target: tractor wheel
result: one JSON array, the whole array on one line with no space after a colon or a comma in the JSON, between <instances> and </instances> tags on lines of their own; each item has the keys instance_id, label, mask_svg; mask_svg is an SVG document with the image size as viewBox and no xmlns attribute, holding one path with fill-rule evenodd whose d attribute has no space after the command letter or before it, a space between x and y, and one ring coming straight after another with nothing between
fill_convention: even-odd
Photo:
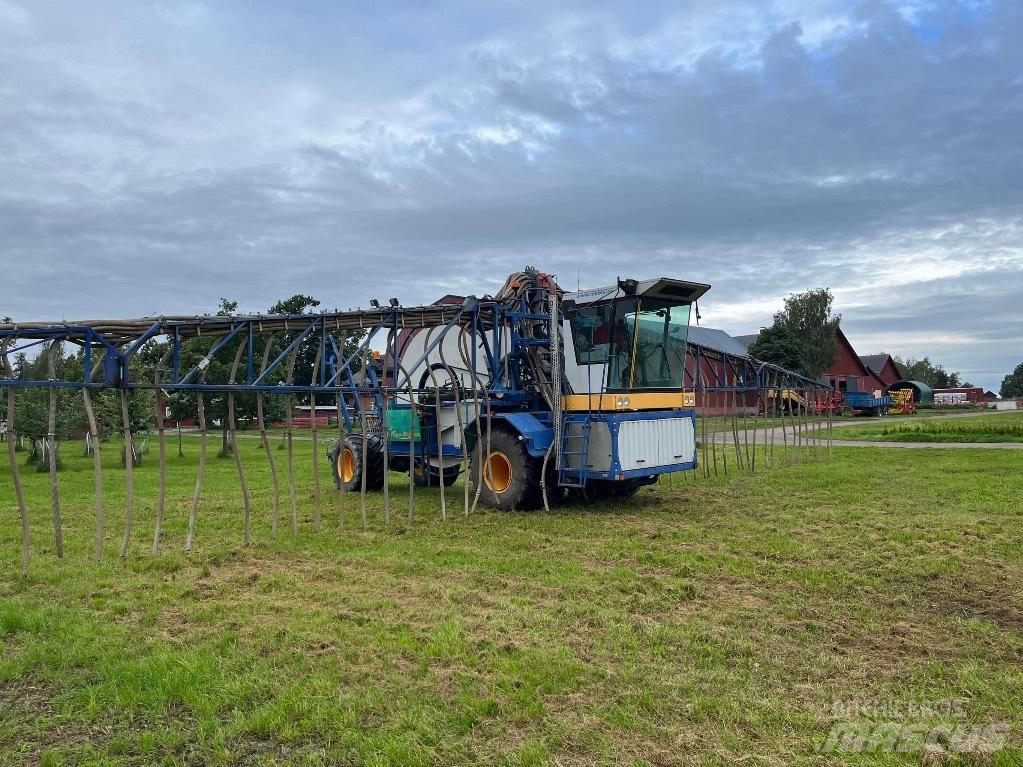
<instances>
[{"instance_id":1,"label":"tractor wheel","mask_svg":"<svg viewBox=\"0 0 1023 767\"><path fill-rule=\"evenodd\" d=\"M438 468L422 461L420 458L415 461L415 471L414 480L416 487L438 487ZM459 465L443 468L443 481L445 487L449 487L454 484L460 475L461 466Z\"/></svg>"},{"instance_id":2,"label":"tractor wheel","mask_svg":"<svg viewBox=\"0 0 1023 767\"><path fill-rule=\"evenodd\" d=\"M489 456L484 453L482 462L486 470L481 472L480 462L474 452L471 464L471 474L474 485L480 486L481 477L480 501L485 506L502 510L531 510L542 506L543 501L540 481L542 469L542 460L530 456L522 439L508 429L495 427L491 432Z\"/></svg>"},{"instance_id":3,"label":"tractor wheel","mask_svg":"<svg viewBox=\"0 0 1023 767\"><path fill-rule=\"evenodd\" d=\"M335 483L339 489L343 484L348 492L360 492L362 486L363 434L350 434L343 439L332 452L331 456ZM366 490L382 490L386 475L383 452L383 444L380 436L372 433L366 436Z\"/></svg>"},{"instance_id":4,"label":"tractor wheel","mask_svg":"<svg viewBox=\"0 0 1023 767\"><path fill-rule=\"evenodd\" d=\"M648 479L619 481L599 480L592 480L587 483L583 491L587 499L596 501L603 500L630 498L636 494L641 487L656 483L656 477L652 482Z\"/></svg>"}]
</instances>

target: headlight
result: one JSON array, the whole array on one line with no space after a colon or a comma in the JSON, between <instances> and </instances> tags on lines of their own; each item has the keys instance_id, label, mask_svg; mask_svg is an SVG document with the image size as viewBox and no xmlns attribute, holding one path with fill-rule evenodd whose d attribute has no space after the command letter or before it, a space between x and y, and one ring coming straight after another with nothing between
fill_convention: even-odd
<instances>
[{"instance_id":1,"label":"headlight","mask_svg":"<svg viewBox=\"0 0 1023 767\"><path fill-rule=\"evenodd\" d=\"M629 397L625 396L618 396L616 403L617 408L625 408L630 405L630 401Z\"/></svg>"}]
</instances>

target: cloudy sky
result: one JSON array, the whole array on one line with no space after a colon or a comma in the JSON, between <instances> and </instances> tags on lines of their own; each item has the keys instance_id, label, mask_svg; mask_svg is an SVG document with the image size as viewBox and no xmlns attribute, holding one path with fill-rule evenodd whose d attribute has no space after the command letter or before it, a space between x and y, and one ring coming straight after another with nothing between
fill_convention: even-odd
<instances>
[{"instance_id":1,"label":"cloudy sky","mask_svg":"<svg viewBox=\"0 0 1023 767\"><path fill-rule=\"evenodd\" d=\"M702 306L703 323L737 333L756 331L790 292L830 285L847 332L860 352L928 356L991 388L1023 357L1023 9L1020 0L872 0L853 2L681 0L635 3L478 2L348 3L306 0L262 2L0 0L0 314L24 320L208 311L224 295L255 311L300 290L341 308L395 295L410 305L448 292L489 293L513 270L529 263L558 274L563 285L599 286L621 276L667 275L713 284Z\"/></svg>"}]
</instances>

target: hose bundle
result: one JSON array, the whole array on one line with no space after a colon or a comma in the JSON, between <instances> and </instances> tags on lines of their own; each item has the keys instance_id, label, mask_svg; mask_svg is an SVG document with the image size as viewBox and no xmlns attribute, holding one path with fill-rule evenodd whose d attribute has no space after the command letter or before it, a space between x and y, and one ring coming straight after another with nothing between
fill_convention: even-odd
<instances>
[{"instance_id":1,"label":"hose bundle","mask_svg":"<svg viewBox=\"0 0 1023 767\"><path fill-rule=\"evenodd\" d=\"M532 267L527 267L522 271L511 274L494 298L509 308L523 307L529 314L550 315L549 297L552 291L556 296L559 304L563 293L552 276L539 271ZM554 410L555 398L551 380L551 360L543 355L550 351L543 346L533 345L527 346L524 355L529 381L523 383L524 389L531 383L550 408ZM545 320L528 320L521 323L519 333L523 338L540 340L548 338L550 331Z\"/></svg>"}]
</instances>

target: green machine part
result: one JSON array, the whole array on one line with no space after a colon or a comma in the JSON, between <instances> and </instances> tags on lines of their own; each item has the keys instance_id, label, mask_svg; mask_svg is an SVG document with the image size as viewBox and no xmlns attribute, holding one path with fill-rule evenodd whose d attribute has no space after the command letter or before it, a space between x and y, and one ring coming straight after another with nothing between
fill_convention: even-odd
<instances>
[{"instance_id":1,"label":"green machine part","mask_svg":"<svg viewBox=\"0 0 1023 767\"><path fill-rule=\"evenodd\" d=\"M421 426L419 414L414 414L410 408L401 408L393 406L387 409L387 427L391 440L409 440L410 436L416 441L421 440ZM414 434L410 435L411 429L414 429Z\"/></svg>"}]
</instances>

